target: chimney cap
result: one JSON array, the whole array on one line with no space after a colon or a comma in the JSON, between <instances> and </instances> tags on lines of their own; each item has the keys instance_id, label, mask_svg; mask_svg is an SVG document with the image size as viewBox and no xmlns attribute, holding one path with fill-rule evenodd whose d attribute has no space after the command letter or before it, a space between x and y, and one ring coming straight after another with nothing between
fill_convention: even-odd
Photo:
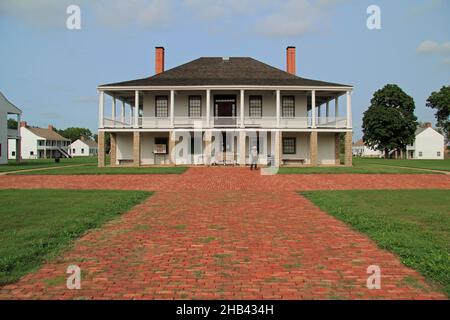
<instances>
[{"instance_id":1,"label":"chimney cap","mask_svg":"<svg viewBox=\"0 0 450 320\"><path fill-rule=\"evenodd\" d=\"M155 46L155 49L161 49L165 50L166 49L162 46Z\"/></svg>"},{"instance_id":2,"label":"chimney cap","mask_svg":"<svg viewBox=\"0 0 450 320\"><path fill-rule=\"evenodd\" d=\"M294 49L297 47L293 46L287 46L286 50L287 49Z\"/></svg>"}]
</instances>

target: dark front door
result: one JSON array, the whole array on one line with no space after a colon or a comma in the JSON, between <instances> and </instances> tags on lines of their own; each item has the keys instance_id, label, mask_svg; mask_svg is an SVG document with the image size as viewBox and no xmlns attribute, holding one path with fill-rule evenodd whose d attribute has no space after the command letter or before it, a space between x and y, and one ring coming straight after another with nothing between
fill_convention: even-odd
<instances>
[{"instance_id":1,"label":"dark front door","mask_svg":"<svg viewBox=\"0 0 450 320\"><path fill-rule=\"evenodd\" d=\"M219 96L215 96L214 110L215 122L215 126L236 126L236 95L221 95Z\"/></svg>"}]
</instances>

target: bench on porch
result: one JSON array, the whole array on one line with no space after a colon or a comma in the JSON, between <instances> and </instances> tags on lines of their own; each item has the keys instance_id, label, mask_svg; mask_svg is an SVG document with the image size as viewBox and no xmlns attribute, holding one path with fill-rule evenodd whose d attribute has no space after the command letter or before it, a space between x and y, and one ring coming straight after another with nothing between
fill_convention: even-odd
<instances>
[{"instance_id":1,"label":"bench on porch","mask_svg":"<svg viewBox=\"0 0 450 320\"><path fill-rule=\"evenodd\" d=\"M290 158L288 159L283 159L281 160L283 165L289 163L300 163L302 165L306 164L305 163L305 159L299 158Z\"/></svg>"},{"instance_id":2,"label":"bench on porch","mask_svg":"<svg viewBox=\"0 0 450 320\"><path fill-rule=\"evenodd\" d=\"M235 153L231 152L220 152L218 153L217 153L212 162L213 165L237 165L237 163L235 159Z\"/></svg>"},{"instance_id":3,"label":"bench on porch","mask_svg":"<svg viewBox=\"0 0 450 320\"><path fill-rule=\"evenodd\" d=\"M133 164L134 162L134 160L132 159L118 159L118 164L120 165L129 164Z\"/></svg>"}]
</instances>

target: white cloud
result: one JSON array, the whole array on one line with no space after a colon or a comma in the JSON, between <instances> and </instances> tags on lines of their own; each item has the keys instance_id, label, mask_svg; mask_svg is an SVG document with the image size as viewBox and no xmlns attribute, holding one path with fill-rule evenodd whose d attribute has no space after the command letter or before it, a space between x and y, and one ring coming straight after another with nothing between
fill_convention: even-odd
<instances>
[{"instance_id":1,"label":"white cloud","mask_svg":"<svg viewBox=\"0 0 450 320\"><path fill-rule=\"evenodd\" d=\"M450 66L450 41L441 43L439 43L435 41L430 40L426 40L420 44L416 50L418 54L425 55L434 55L438 56L443 57L441 61L444 65Z\"/></svg>"},{"instance_id":2,"label":"white cloud","mask_svg":"<svg viewBox=\"0 0 450 320\"><path fill-rule=\"evenodd\" d=\"M346 0L319 0L315 1L309 0L288 0L281 5L272 13L268 15L256 24L256 30L263 35L271 37L286 37L299 36L308 33L320 31L323 26L325 21L329 20L332 10L339 4L344 2Z\"/></svg>"},{"instance_id":3,"label":"white cloud","mask_svg":"<svg viewBox=\"0 0 450 320\"><path fill-rule=\"evenodd\" d=\"M425 40L427 41L422 42L417 49L417 52L421 54L450 54L450 42L445 42L441 44L435 41L429 40Z\"/></svg>"}]
</instances>

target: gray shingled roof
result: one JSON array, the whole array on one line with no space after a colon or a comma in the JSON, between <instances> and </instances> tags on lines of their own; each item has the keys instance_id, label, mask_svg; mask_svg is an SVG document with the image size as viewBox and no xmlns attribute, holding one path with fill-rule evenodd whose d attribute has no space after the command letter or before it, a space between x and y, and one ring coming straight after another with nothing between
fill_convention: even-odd
<instances>
[{"instance_id":1,"label":"gray shingled roof","mask_svg":"<svg viewBox=\"0 0 450 320\"><path fill-rule=\"evenodd\" d=\"M339 87L350 87L352 86L346 85L302 78L288 73L249 57L232 57L227 60L220 57L202 57L159 74L146 78L103 85L99 87L106 87L119 86L123 87L148 86L189 86L212 85L247 85L278 86Z\"/></svg>"}]
</instances>

